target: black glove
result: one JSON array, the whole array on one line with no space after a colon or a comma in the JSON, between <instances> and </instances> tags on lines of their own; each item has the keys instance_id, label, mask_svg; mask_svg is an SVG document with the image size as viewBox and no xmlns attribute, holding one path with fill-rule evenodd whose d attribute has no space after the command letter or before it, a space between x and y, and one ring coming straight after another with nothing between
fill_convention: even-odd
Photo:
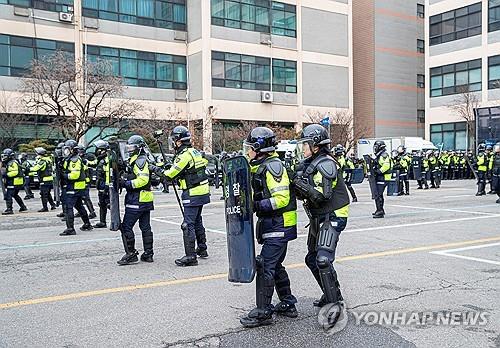
<instances>
[{"instance_id":1,"label":"black glove","mask_svg":"<svg viewBox=\"0 0 500 348\"><path fill-rule=\"evenodd\" d=\"M323 195L308 183L302 179L298 177L294 179L293 184L298 194L303 197L315 203L320 203L323 199Z\"/></svg>"},{"instance_id":2,"label":"black glove","mask_svg":"<svg viewBox=\"0 0 500 348\"><path fill-rule=\"evenodd\" d=\"M127 184L128 180L126 178L120 177L118 181L119 188L127 188Z\"/></svg>"}]
</instances>

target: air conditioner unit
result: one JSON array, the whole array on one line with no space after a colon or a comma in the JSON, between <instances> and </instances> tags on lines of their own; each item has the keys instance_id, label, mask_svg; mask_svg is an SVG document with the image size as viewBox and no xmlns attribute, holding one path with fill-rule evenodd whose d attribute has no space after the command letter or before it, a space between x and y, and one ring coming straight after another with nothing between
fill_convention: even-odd
<instances>
[{"instance_id":1,"label":"air conditioner unit","mask_svg":"<svg viewBox=\"0 0 500 348\"><path fill-rule=\"evenodd\" d=\"M273 101L273 93L269 91L261 91L261 102L266 103L272 103Z\"/></svg>"},{"instance_id":2,"label":"air conditioner unit","mask_svg":"<svg viewBox=\"0 0 500 348\"><path fill-rule=\"evenodd\" d=\"M59 20L63 22L73 23L73 15L72 13L60 12L59 13Z\"/></svg>"}]
</instances>

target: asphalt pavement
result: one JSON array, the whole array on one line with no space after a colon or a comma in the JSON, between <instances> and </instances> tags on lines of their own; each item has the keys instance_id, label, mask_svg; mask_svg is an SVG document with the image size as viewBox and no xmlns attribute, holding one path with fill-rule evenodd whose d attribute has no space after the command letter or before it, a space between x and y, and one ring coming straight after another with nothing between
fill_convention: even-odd
<instances>
[{"instance_id":1,"label":"asphalt pavement","mask_svg":"<svg viewBox=\"0 0 500 348\"><path fill-rule=\"evenodd\" d=\"M445 181L440 189L416 190L413 182L411 196L386 198L386 218L375 220L371 217L374 207L367 184L355 185L360 202L351 204L347 229L342 233L337 252L336 266L347 309L340 326L333 331L325 331L320 324L322 318L311 305L320 295L320 289L304 263L306 251L307 219L301 207L299 213L299 238L291 242L285 264L289 272L293 292L298 299L299 318L276 318L274 325L256 329L243 329L238 319L255 306L255 284L232 284L227 281L227 259L224 208L220 190L213 190L212 203L205 207L203 217L207 232L209 258L201 261L198 267L179 268L173 262L183 254L180 212L173 194L156 193L152 224L155 240L155 262L122 267L115 263L124 254L119 234L105 229L82 232L70 237L59 237L65 224L55 216L57 212L36 213L40 206L39 198L27 201L29 212L0 217L0 347L281 347L500 347L500 204L495 203L496 195L474 197L476 187L473 181ZM142 253L140 233L136 227L136 245Z\"/></svg>"}]
</instances>

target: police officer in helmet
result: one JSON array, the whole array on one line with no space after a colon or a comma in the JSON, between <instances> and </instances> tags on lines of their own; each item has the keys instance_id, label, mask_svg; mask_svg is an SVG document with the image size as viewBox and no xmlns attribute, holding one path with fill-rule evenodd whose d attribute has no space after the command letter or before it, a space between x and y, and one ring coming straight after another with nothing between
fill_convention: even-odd
<instances>
[{"instance_id":1,"label":"police officer in helmet","mask_svg":"<svg viewBox=\"0 0 500 348\"><path fill-rule=\"evenodd\" d=\"M336 160L339 165L339 169L342 173L343 178L347 188L352 198L352 202L357 202L357 197L353 187L352 186L351 181L352 173L355 167L353 162L350 158L346 158L346 150L344 146L338 143L333 149L334 155Z\"/></svg>"},{"instance_id":2,"label":"police officer in helmet","mask_svg":"<svg viewBox=\"0 0 500 348\"><path fill-rule=\"evenodd\" d=\"M56 206L53 200L51 193L53 186L53 178L52 167L53 161L51 157L47 153L46 149L42 147L36 147L35 150L37 157L36 161L34 165L31 169L31 171L37 173L39 179L40 185L40 193L42 205L42 209L37 212L45 212L49 211L47 203L50 203L51 210L55 210Z\"/></svg>"},{"instance_id":3,"label":"police officer in helmet","mask_svg":"<svg viewBox=\"0 0 500 348\"><path fill-rule=\"evenodd\" d=\"M104 140L99 140L94 143L95 149L96 147L95 154L97 159L96 174L96 185L98 192L99 218L99 222L94 225L94 228L107 228L106 218L108 206L110 204L109 191L109 187L111 178L110 173L110 160L108 153L110 147L108 142Z\"/></svg>"},{"instance_id":4,"label":"police officer in helmet","mask_svg":"<svg viewBox=\"0 0 500 348\"><path fill-rule=\"evenodd\" d=\"M83 161L78 153L77 141L73 140L67 140L64 145L63 152L64 157L62 178L63 178L66 184L65 200L66 208L65 214L66 216L66 230L59 234L62 236L75 235L76 233L74 226L74 209L76 208L84 224L79 230L86 231L94 229L90 223L89 217L83 205L83 201L87 184L86 175Z\"/></svg>"},{"instance_id":5,"label":"police officer in helmet","mask_svg":"<svg viewBox=\"0 0 500 348\"><path fill-rule=\"evenodd\" d=\"M24 173L21 165L15 157L15 152L11 149L8 148L3 150L1 156L2 168L0 180L4 180L4 186L6 190L5 194L6 208L2 215L13 215L13 199L16 201L20 208L19 212L27 211L27 208L19 195L19 191L23 188L24 182Z\"/></svg>"},{"instance_id":6,"label":"police officer in helmet","mask_svg":"<svg viewBox=\"0 0 500 348\"><path fill-rule=\"evenodd\" d=\"M307 126L303 129L299 143L302 147L302 152L305 159L298 165L297 174L293 181L297 197L304 201L304 207L310 218L310 224L307 244L308 250L305 261L323 292L321 299L314 302L315 306L321 307L328 304L337 305L339 311L343 307L341 291L334 266L335 255L340 233L346 228L349 209L349 196L338 164L331 155L329 149L330 141L328 133L325 128L317 124Z\"/></svg>"},{"instance_id":7,"label":"police officer in helmet","mask_svg":"<svg viewBox=\"0 0 500 348\"><path fill-rule=\"evenodd\" d=\"M144 262L153 262L153 233L151 228L150 213L154 209L153 198L153 194L151 190L151 175L145 149L147 146L143 138L138 135L132 135L127 142L126 149L129 155L126 178L120 178L120 187L125 188L127 192L125 198L125 213L121 225L121 231L125 251L125 255L117 262L120 265L128 265L138 262L138 252L135 247L135 237L133 228L138 221L142 235L143 245L144 251L140 258Z\"/></svg>"},{"instance_id":8,"label":"police officer in helmet","mask_svg":"<svg viewBox=\"0 0 500 348\"><path fill-rule=\"evenodd\" d=\"M375 166L374 170L375 172L376 188L375 197L376 211L372 214L374 218L382 218L385 216L384 205L384 192L388 181L391 180L392 174L392 161L390 156L386 150L386 145L384 141L378 140L374 143L374 155L375 157L374 162Z\"/></svg>"},{"instance_id":9,"label":"police officer in helmet","mask_svg":"<svg viewBox=\"0 0 500 348\"><path fill-rule=\"evenodd\" d=\"M476 196L486 195L485 189L486 185L486 179L488 168L489 163L487 154L485 153L486 149L485 143L478 146L478 153L476 157L476 164L478 180L477 183L478 188Z\"/></svg>"},{"instance_id":10,"label":"police officer in helmet","mask_svg":"<svg viewBox=\"0 0 500 348\"><path fill-rule=\"evenodd\" d=\"M172 167L166 170L160 170L161 174L171 181L175 180L179 180L179 185L182 190L182 201L184 209L184 220L181 226L183 233L185 256L175 260L176 265L181 266L194 266L198 265L197 256L204 258L208 258L206 239L206 233L203 224L202 215L203 205L210 203L210 191L208 181L208 177L205 171L208 162L197 149L193 148L191 142L191 135L188 129L183 126L176 126L172 131L169 137L169 143L170 147L175 149L175 155Z\"/></svg>"},{"instance_id":11,"label":"police officer in helmet","mask_svg":"<svg viewBox=\"0 0 500 348\"><path fill-rule=\"evenodd\" d=\"M500 142L495 144L493 148L492 180L492 184L493 190L498 196L499 197L496 201L496 203L500 203Z\"/></svg>"},{"instance_id":12,"label":"police officer in helmet","mask_svg":"<svg viewBox=\"0 0 500 348\"><path fill-rule=\"evenodd\" d=\"M250 160L254 211L258 217L257 228L257 241L263 245L260 254L257 258L256 307L240 320L241 324L246 327L254 327L271 324L272 322L273 307L271 303L275 286L280 301L274 308L274 313L290 317L297 317L298 315L295 305L297 300L291 291L289 277L283 265L287 250L288 242L297 238L297 225L296 198L290 187L290 182L287 171L276 152L276 138L274 133L271 129L264 127L257 127L252 130L244 142L244 146L247 151L247 155Z\"/></svg>"}]
</instances>

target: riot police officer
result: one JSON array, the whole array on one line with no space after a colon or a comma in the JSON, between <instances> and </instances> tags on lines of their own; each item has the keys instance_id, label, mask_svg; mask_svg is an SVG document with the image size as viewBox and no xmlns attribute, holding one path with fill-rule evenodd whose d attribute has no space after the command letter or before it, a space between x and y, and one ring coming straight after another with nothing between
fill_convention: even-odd
<instances>
[{"instance_id":1,"label":"riot police officer","mask_svg":"<svg viewBox=\"0 0 500 348\"><path fill-rule=\"evenodd\" d=\"M64 145L63 152L64 157L62 177L65 183L65 203L66 207L65 212L66 230L59 234L61 236L76 235L76 232L74 228L74 209L76 209L84 223L80 229L83 231L88 231L94 229L90 223L89 217L83 205L83 199L85 194L85 190L87 186L85 171L83 162L78 153L77 142L74 140L67 140Z\"/></svg>"},{"instance_id":2,"label":"riot police officer","mask_svg":"<svg viewBox=\"0 0 500 348\"><path fill-rule=\"evenodd\" d=\"M39 179L40 187L40 192L42 207L38 212L48 212L48 203L50 204L51 210L55 210L56 206L51 194L51 191L53 187L53 174L52 169L53 165L51 156L48 155L46 150L42 147L36 147L35 150L37 157L36 161L33 167L31 167L31 171L37 173Z\"/></svg>"},{"instance_id":3,"label":"riot police officer","mask_svg":"<svg viewBox=\"0 0 500 348\"><path fill-rule=\"evenodd\" d=\"M321 299L315 302L315 306L321 307L327 304L336 304L339 308L343 307L343 301L337 276L333 263L340 234L346 227L349 210L349 196L340 171L339 165L331 155L329 150L330 140L328 133L325 128L317 124L307 126L303 129L299 143L302 147L302 152L305 159L298 165L297 174L293 182L298 199L304 200L304 207L310 218L310 224L307 244L308 250L305 261L323 292Z\"/></svg>"},{"instance_id":4,"label":"riot police officer","mask_svg":"<svg viewBox=\"0 0 500 348\"><path fill-rule=\"evenodd\" d=\"M485 149L485 153L487 157L487 179L490 184L490 190L486 193L489 194L494 194L496 193L494 187L492 177L493 170L494 164L494 158L495 156L492 145L488 144Z\"/></svg>"},{"instance_id":5,"label":"riot police officer","mask_svg":"<svg viewBox=\"0 0 500 348\"><path fill-rule=\"evenodd\" d=\"M6 209L1 215L13 215L13 199L16 201L20 208L19 212L27 211L27 208L19 195L19 191L23 188L24 182L24 172L22 167L18 160L15 157L15 152L11 149L8 148L2 151L1 158L2 166L3 166L0 179L4 181L5 193Z\"/></svg>"},{"instance_id":6,"label":"riot police officer","mask_svg":"<svg viewBox=\"0 0 500 348\"><path fill-rule=\"evenodd\" d=\"M346 159L345 152L345 147L338 143L335 147L333 152L336 160L340 167L339 168L342 174L344 181L349 192L352 198L352 202L357 202L357 197L355 192L352 186L351 181L352 173L354 169L354 163L350 159Z\"/></svg>"},{"instance_id":7,"label":"riot police officer","mask_svg":"<svg viewBox=\"0 0 500 348\"><path fill-rule=\"evenodd\" d=\"M427 153L430 174L431 188L436 188L436 189L440 187L440 182L439 177L441 168L438 159L438 152L434 153L431 149Z\"/></svg>"},{"instance_id":8,"label":"riot police officer","mask_svg":"<svg viewBox=\"0 0 500 348\"><path fill-rule=\"evenodd\" d=\"M393 164L390 156L386 150L386 145L384 141L378 140L374 143L374 161L375 169L374 167L376 185L375 200L376 207L376 211L372 214L374 218L384 218L385 214L384 205L384 192L388 182L392 177L392 170Z\"/></svg>"},{"instance_id":9,"label":"riot police officer","mask_svg":"<svg viewBox=\"0 0 500 348\"><path fill-rule=\"evenodd\" d=\"M86 178L86 188L84 194L83 201L88 210L90 219L93 219L97 217L92 201L90 197L91 175L90 168L94 168L97 164L97 160L93 154L87 154L86 149L83 145L77 145L79 155L83 162Z\"/></svg>"},{"instance_id":10,"label":"riot police officer","mask_svg":"<svg viewBox=\"0 0 500 348\"><path fill-rule=\"evenodd\" d=\"M32 178L34 175L34 173L30 171L30 164L28 160L28 157L26 153L23 152L19 154L18 159L22 169L24 177L24 189L26 194L24 198L24 200L34 199L34 195L32 191L30 186L31 184Z\"/></svg>"},{"instance_id":11,"label":"riot police officer","mask_svg":"<svg viewBox=\"0 0 500 348\"><path fill-rule=\"evenodd\" d=\"M62 171L64 160L63 150L64 146L64 142L60 142L56 147L54 152L55 158L55 172L56 178L59 178L59 180L56 180L55 185L58 185L58 187L54 187L54 191L59 190L61 196L59 197L62 210L57 216L63 219L65 218L65 212L66 208L65 201L65 193L66 189L65 187L65 183L62 177ZM57 196L56 199L57 202Z\"/></svg>"},{"instance_id":12,"label":"riot police officer","mask_svg":"<svg viewBox=\"0 0 500 348\"><path fill-rule=\"evenodd\" d=\"M417 189L425 189L425 190L429 189L427 178L429 174L429 160L426 153L423 152L425 151L420 151L421 163L421 174L420 178L417 179L417 183L418 185Z\"/></svg>"},{"instance_id":13,"label":"riot police officer","mask_svg":"<svg viewBox=\"0 0 500 348\"><path fill-rule=\"evenodd\" d=\"M108 153L110 147L108 142L103 140L99 140L94 143L95 149L96 147L95 154L97 160L96 171L96 187L98 191L99 218L99 222L94 225L94 228L107 228L106 218L108 206L110 203L109 193L110 177L110 159Z\"/></svg>"},{"instance_id":14,"label":"riot police officer","mask_svg":"<svg viewBox=\"0 0 500 348\"><path fill-rule=\"evenodd\" d=\"M297 208L295 195L290 187L290 182L286 168L275 151L277 143L275 135L271 129L264 127L257 127L251 131L244 143L251 166L254 210L258 218L257 227L257 240L262 246L261 254L257 257L256 308L249 312L247 316L239 320L244 327L256 327L272 323L273 307L271 303L275 286L280 301L274 308L274 313L290 317L297 317L298 315L295 305L297 300L291 291L289 277L283 265L287 250L288 242L297 238Z\"/></svg>"},{"instance_id":15,"label":"riot police officer","mask_svg":"<svg viewBox=\"0 0 500 348\"><path fill-rule=\"evenodd\" d=\"M175 149L175 155L171 169L160 172L171 181L178 180L180 188L183 190L182 195L182 201L184 208L184 220L181 226L183 233L185 256L175 260L176 265L181 266L194 266L198 265L197 256L204 258L208 257L206 241L206 233L203 224L202 215L203 205L210 203L210 191L208 181L208 177L205 171L208 162L197 149L193 148L191 142L191 135L188 129L183 126L176 126L172 131L169 138L170 147ZM196 249L196 242L198 246Z\"/></svg>"},{"instance_id":16,"label":"riot police officer","mask_svg":"<svg viewBox=\"0 0 500 348\"><path fill-rule=\"evenodd\" d=\"M125 254L118 262L119 265L128 265L138 262L138 252L135 247L135 237L133 229L134 225L139 221L139 227L142 233L144 251L140 258L144 262L153 262L153 233L151 228L150 215L154 207L153 201L154 197L151 188L151 175L145 150L147 146L143 138L138 135L133 135L128 140L126 145L129 156L127 170L127 178L120 178L120 186L126 189L125 204L125 212L121 226L122 239L124 244Z\"/></svg>"},{"instance_id":17,"label":"riot police officer","mask_svg":"<svg viewBox=\"0 0 500 348\"><path fill-rule=\"evenodd\" d=\"M407 154L405 145L400 145L397 149L397 154L395 162L395 166L398 165L399 171L399 181L398 185L399 189L399 195L409 195L409 175L408 171L410 167L411 163L411 157Z\"/></svg>"},{"instance_id":18,"label":"riot police officer","mask_svg":"<svg viewBox=\"0 0 500 348\"><path fill-rule=\"evenodd\" d=\"M496 203L500 203L500 142L496 144L495 145L493 149L494 156L493 157L492 182L493 188L495 192L498 196L499 197L496 201Z\"/></svg>"},{"instance_id":19,"label":"riot police officer","mask_svg":"<svg viewBox=\"0 0 500 348\"><path fill-rule=\"evenodd\" d=\"M488 168L488 159L485 153L486 148L484 144L480 144L478 147L478 153L476 157L476 164L478 180L477 184L478 188L476 196L486 195L485 189L486 185L486 175Z\"/></svg>"},{"instance_id":20,"label":"riot police officer","mask_svg":"<svg viewBox=\"0 0 500 348\"><path fill-rule=\"evenodd\" d=\"M156 166L165 170L171 168L171 163L165 163L165 162L162 155L158 155L156 158L156 162L155 164ZM162 182L163 189L162 191L163 193L167 193L171 192L169 190L168 179L166 178L162 178L161 182Z\"/></svg>"}]
</instances>

